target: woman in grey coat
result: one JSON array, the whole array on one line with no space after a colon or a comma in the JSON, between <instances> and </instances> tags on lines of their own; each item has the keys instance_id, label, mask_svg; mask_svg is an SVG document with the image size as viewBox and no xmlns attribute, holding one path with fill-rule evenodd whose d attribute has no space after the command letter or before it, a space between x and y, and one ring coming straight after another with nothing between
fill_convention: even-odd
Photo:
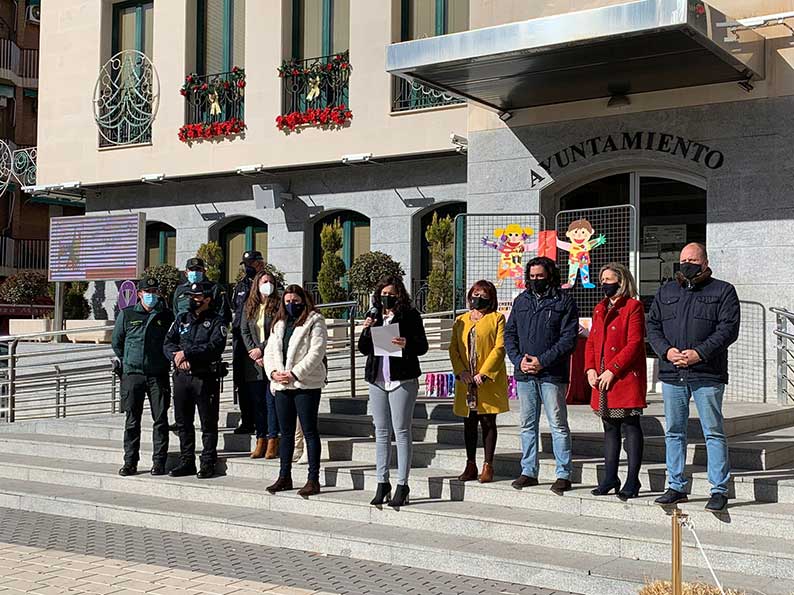
<instances>
[{"instance_id":1,"label":"woman in grey coat","mask_svg":"<svg viewBox=\"0 0 794 595\"><path fill-rule=\"evenodd\" d=\"M275 276L263 270L254 277L249 295L243 307L241 323L241 334L248 356L245 366L245 379L254 404L257 443L250 457L272 459L277 458L279 450L279 428L275 408L275 400L270 388L270 382L265 373L263 365L263 356L265 345L270 334L272 320L279 307L280 301Z\"/></svg>"}]
</instances>

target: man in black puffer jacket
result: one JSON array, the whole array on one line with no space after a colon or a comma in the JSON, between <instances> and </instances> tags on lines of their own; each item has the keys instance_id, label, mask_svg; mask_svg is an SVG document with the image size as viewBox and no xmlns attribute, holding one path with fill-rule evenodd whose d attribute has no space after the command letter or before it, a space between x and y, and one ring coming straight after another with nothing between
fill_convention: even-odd
<instances>
[{"instance_id":1,"label":"man in black puffer jacket","mask_svg":"<svg viewBox=\"0 0 794 595\"><path fill-rule=\"evenodd\" d=\"M560 289L560 274L555 262L545 256L530 259L526 267L526 290L515 299L505 330L505 346L507 354L514 366L520 403L521 445L522 449L521 476L513 482L513 488L520 489L538 484L538 453L540 408L542 402L551 428L553 449L556 461L556 480L550 490L559 495L571 488L572 462L571 437L567 419L566 386L569 381L569 358L575 347L578 333L578 309L571 296Z\"/></svg>"},{"instance_id":2,"label":"man in black puffer jacket","mask_svg":"<svg viewBox=\"0 0 794 595\"><path fill-rule=\"evenodd\" d=\"M706 442L709 481L712 485L711 497L706 506L706 510L721 511L726 507L730 469L727 441L723 429L722 399L728 379L728 348L738 337L740 321L740 303L732 284L712 278L705 246L693 242L682 249L680 257L680 270L674 279L659 289L648 315L647 332L649 342L660 359L659 374L662 385L666 424L666 459L668 478L668 491L655 501L664 506L687 500L685 471L690 398L694 398Z\"/></svg>"}]
</instances>

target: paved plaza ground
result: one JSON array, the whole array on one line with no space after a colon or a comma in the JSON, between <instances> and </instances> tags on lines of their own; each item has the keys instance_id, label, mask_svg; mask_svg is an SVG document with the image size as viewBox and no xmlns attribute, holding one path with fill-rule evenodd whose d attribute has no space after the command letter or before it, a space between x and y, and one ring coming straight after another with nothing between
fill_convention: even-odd
<instances>
[{"instance_id":1,"label":"paved plaza ground","mask_svg":"<svg viewBox=\"0 0 794 595\"><path fill-rule=\"evenodd\" d=\"M148 593L155 595L365 595L405 594L412 595L492 594L503 595L567 595L571 594L500 582L285 549L265 547L225 540L0 508L0 595L58 595L62 594L133 595Z\"/></svg>"}]
</instances>

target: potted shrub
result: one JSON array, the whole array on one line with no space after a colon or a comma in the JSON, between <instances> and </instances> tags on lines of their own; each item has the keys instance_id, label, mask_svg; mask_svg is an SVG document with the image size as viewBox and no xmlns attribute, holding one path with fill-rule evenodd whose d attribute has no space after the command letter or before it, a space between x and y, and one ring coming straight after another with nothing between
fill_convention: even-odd
<instances>
[{"instance_id":1,"label":"potted shrub","mask_svg":"<svg viewBox=\"0 0 794 595\"><path fill-rule=\"evenodd\" d=\"M342 283L346 270L345 264L339 255L343 246L343 236L341 223L337 220L323 225L320 236L322 255L321 265L318 275L318 289L323 303L329 303L347 301L348 297ZM323 309L322 312L327 318L334 319L341 317L345 311L344 309ZM346 333L345 327L334 327L329 329L329 337L338 338Z\"/></svg>"},{"instance_id":2,"label":"potted shrub","mask_svg":"<svg viewBox=\"0 0 794 595\"><path fill-rule=\"evenodd\" d=\"M451 218L447 216L439 219L437 213L434 213L431 222L426 231L425 235L428 242L431 259L430 271L428 281L427 313L451 311L453 307L453 290L454 226ZM435 337L437 331L439 335L439 342L432 346L442 349L447 348L451 339L451 330L454 321L450 318L427 319L426 326L429 335Z\"/></svg>"},{"instance_id":3,"label":"potted shrub","mask_svg":"<svg viewBox=\"0 0 794 595\"><path fill-rule=\"evenodd\" d=\"M52 320L48 318L33 319L33 305L44 301L51 303L49 295L49 286L45 274L35 271L20 271L6 279L0 286L0 302L22 306L31 306L31 318L21 319L13 319L9 321L9 333L13 335L46 332L52 330Z\"/></svg>"}]
</instances>

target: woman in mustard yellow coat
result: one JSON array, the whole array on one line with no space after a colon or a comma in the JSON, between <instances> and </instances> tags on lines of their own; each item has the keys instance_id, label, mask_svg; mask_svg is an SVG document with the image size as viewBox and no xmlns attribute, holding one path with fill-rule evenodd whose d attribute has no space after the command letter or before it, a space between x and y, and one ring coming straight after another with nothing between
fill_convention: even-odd
<instances>
[{"instance_id":1,"label":"woman in mustard yellow coat","mask_svg":"<svg viewBox=\"0 0 794 595\"><path fill-rule=\"evenodd\" d=\"M496 288L490 281L482 280L475 283L468 292L470 311L458 317L455 322L449 352L456 379L454 410L455 414L464 418L464 432L467 455L466 469L458 478L462 482L477 479L476 449L478 440L478 425L482 426L485 460L479 479L481 484L494 480L493 461L497 437L496 415L508 411L508 380L505 361L504 335L505 317L497 311L498 304Z\"/></svg>"}]
</instances>

